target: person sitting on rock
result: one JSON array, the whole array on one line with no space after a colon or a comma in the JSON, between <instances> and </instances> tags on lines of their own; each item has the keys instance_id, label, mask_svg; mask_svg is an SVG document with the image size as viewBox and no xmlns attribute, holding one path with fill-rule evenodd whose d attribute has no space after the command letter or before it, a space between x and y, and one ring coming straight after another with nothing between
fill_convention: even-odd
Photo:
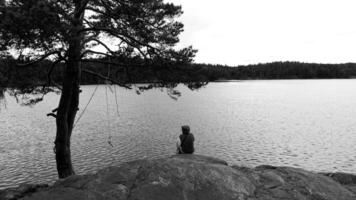
<instances>
[{"instance_id":1,"label":"person sitting on rock","mask_svg":"<svg viewBox=\"0 0 356 200\"><path fill-rule=\"evenodd\" d=\"M177 142L177 153L180 154L192 154L194 151L194 136L191 132L190 134L190 127L186 125L184 126L182 126L182 133L179 137L179 138Z\"/></svg>"}]
</instances>

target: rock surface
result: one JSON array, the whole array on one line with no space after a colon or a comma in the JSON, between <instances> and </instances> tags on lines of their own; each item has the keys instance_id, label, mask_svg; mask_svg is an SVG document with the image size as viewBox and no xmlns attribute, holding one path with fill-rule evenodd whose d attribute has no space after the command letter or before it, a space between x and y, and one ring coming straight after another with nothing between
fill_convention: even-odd
<instances>
[{"instance_id":1,"label":"rock surface","mask_svg":"<svg viewBox=\"0 0 356 200\"><path fill-rule=\"evenodd\" d=\"M176 155L169 158L150 160L139 160L123 164L116 167L108 167L93 174L72 176L66 179L57 181L52 187L41 187L29 186L21 188L0 191L0 200L14 199L35 200L149 200L231 200L337 200L356 200L356 176L342 173L334 174L318 174L301 169L286 167L260 166L252 169L238 166L228 166L226 162L215 158L196 155Z\"/></svg>"}]
</instances>

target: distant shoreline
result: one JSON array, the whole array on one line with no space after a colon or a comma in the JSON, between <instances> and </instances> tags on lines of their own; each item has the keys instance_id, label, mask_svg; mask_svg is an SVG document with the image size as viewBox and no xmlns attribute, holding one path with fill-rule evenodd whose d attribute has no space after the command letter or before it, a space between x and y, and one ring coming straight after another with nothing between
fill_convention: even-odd
<instances>
[{"instance_id":1,"label":"distant shoreline","mask_svg":"<svg viewBox=\"0 0 356 200\"><path fill-rule=\"evenodd\" d=\"M290 78L270 79L230 79L232 80L226 79L210 81L205 81L208 83L222 83L235 82L254 81L281 81L286 80L284 81L293 80L340 80L351 80L356 79L356 77L352 77L348 78ZM136 82L134 83L127 83L127 85L138 85L143 84L141 85L158 84L162 83L160 82ZM79 85L83 86L102 85L108 85L104 83L84 83ZM13 85L9 85L11 86L0 86L0 89L7 88L15 88L15 89L19 86ZM179 84L184 84L195 83L196 82L177 82ZM41 87L44 85L39 84L37 85L31 85L31 87ZM108 84L111 85L117 85L114 83L112 84ZM196 83L198 83L202 81L197 81ZM55 86L51 86L49 87L53 87Z\"/></svg>"},{"instance_id":2,"label":"distant shoreline","mask_svg":"<svg viewBox=\"0 0 356 200\"><path fill-rule=\"evenodd\" d=\"M137 67L133 66L125 69L112 65L110 68L110 73L108 73L108 66L103 64L87 64L84 68L104 76L108 74L109 78L122 83L133 84L176 83L213 82L227 82L251 80L280 80L313 79L356 79L356 63L334 64L302 63L300 62L275 62L262 64L238 66L234 67L230 66L194 63L190 64L183 64L165 67L156 67L152 66L142 67ZM51 65L51 61L44 61L44 63L24 68L17 67L15 60L0 60L0 87L16 87L23 88L37 86L42 86L48 84L48 78L47 73L49 65ZM87 85L104 84L105 80L99 78L91 74L83 73L81 79L82 85ZM64 66L62 65L54 69L52 73L51 80L59 85L61 85Z\"/></svg>"}]
</instances>

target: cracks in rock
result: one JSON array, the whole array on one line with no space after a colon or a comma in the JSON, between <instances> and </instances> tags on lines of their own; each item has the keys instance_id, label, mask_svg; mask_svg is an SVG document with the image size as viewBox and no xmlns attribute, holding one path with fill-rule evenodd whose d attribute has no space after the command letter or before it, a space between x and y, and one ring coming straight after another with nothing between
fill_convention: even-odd
<instances>
[{"instance_id":1,"label":"cracks in rock","mask_svg":"<svg viewBox=\"0 0 356 200\"><path fill-rule=\"evenodd\" d=\"M130 187L128 187L128 191L127 198L125 199L129 200L131 198L132 192L137 186L136 182L137 182L138 179L141 174L143 166L140 166L137 170L137 172L135 176L132 181L131 186L130 183L127 185L130 185Z\"/></svg>"}]
</instances>

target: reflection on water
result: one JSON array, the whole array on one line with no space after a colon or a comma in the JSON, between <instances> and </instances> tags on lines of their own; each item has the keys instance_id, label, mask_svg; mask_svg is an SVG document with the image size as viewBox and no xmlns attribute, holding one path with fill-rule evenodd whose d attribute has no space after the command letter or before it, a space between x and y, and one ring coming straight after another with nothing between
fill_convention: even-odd
<instances>
[{"instance_id":1,"label":"reflection on water","mask_svg":"<svg viewBox=\"0 0 356 200\"><path fill-rule=\"evenodd\" d=\"M0 112L2 108L3 109L6 108L6 104L5 93L6 89L5 88L1 88L0 86Z\"/></svg>"},{"instance_id":2,"label":"reflection on water","mask_svg":"<svg viewBox=\"0 0 356 200\"><path fill-rule=\"evenodd\" d=\"M199 91L192 91L185 87L178 87L182 95L176 102L159 90L151 90L139 95L132 91L121 89L117 91L119 108L117 113L114 91L108 90L109 96L108 103L109 113L107 110L105 86L100 86L88 108L73 132L72 145L74 167L77 173L93 172L102 167L145 157L154 158L173 154L176 150L174 145L182 124L189 124L196 138L196 153L218 157L226 160L231 163L249 166L265 164L295 166L317 171L340 171L356 173L356 107L356 80L286 80L284 81L249 81L218 83L212 83ZM11 186L25 182L36 182L51 181L56 178L55 161L52 148L55 135L55 123L53 118L47 118L46 113L57 107L59 96L54 94L48 94L43 101L31 108L18 105L13 98L7 96L7 109L0 110L0 188ZM82 86L80 113L87 103L96 86Z\"/></svg>"}]
</instances>

